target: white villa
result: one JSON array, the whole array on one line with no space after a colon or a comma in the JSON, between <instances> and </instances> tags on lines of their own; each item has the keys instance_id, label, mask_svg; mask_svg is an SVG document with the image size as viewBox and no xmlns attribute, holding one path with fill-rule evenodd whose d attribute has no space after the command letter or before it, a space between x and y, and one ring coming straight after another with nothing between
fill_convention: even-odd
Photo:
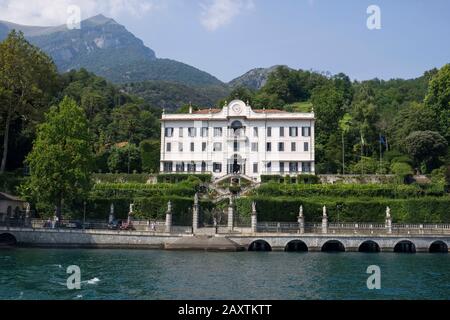
<instances>
[{"instance_id":1,"label":"white villa","mask_svg":"<svg viewBox=\"0 0 450 320\"><path fill-rule=\"evenodd\" d=\"M162 125L161 144L161 173L211 173L216 180L226 176L239 175L250 178L255 181L260 181L261 175L282 175L315 174L315 147L314 143L315 129L315 118L314 113L293 113L277 110L253 110L251 106L238 99L219 109L207 109L193 112L191 108L188 114L163 114L161 121Z\"/></svg>"}]
</instances>

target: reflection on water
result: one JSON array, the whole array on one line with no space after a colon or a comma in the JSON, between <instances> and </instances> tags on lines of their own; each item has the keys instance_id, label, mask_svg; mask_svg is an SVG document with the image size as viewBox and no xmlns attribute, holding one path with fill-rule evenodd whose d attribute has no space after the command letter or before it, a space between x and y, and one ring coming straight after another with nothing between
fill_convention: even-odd
<instances>
[{"instance_id":1,"label":"reflection on water","mask_svg":"<svg viewBox=\"0 0 450 320\"><path fill-rule=\"evenodd\" d=\"M449 255L445 254L345 253L300 253L266 252L220 253L116 250L71 250L16 249L12 250L0 250L0 299L450 299ZM366 285L367 277L366 270L369 265L378 265L382 269L382 290L368 290ZM66 286L67 277L66 268L71 265L79 265L82 273L81 290L69 291Z\"/></svg>"}]
</instances>

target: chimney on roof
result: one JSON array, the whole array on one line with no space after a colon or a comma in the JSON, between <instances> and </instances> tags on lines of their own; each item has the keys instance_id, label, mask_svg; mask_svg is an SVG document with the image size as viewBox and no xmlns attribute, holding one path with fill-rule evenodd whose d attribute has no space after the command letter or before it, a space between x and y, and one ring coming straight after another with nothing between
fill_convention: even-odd
<instances>
[{"instance_id":1,"label":"chimney on roof","mask_svg":"<svg viewBox=\"0 0 450 320\"><path fill-rule=\"evenodd\" d=\"M190 101L189 106L189 114L192 114L193 112L192 104Z\"/></svg>"}]
</instances>

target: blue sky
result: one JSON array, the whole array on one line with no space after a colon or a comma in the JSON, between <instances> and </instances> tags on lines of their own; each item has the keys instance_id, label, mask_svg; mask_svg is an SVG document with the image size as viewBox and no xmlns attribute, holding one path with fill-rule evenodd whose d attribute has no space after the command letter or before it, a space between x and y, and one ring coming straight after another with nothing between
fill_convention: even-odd
<instances>
[{"instance_id":1,"label":"blue sky","mask_svg":"<svg viewBox=\"0 0 450 320\"><path fill-rule=\"evenodd\" d=\"M354 79L363 80L376 77L384 79L417 77L427 70L450 62L450 1L444 0L423 1L417 0L276 0L104 0L100 6L92 0L59 0L63 3L78 3L82 10L83 18L100 12L115 19L156 51L158 57L170 58L184 62L206 71L226 82L256 67L266 67L278 64L284 64L297 68L335 73L344 72ZM0 20L27 21L46 25L60 23L61 14L49 12L42 14L36 6L31 8L27 0L27 6L16 8L14 16L6 10L0 13ZM379 5L381 12L381 30L369 30L366 26L368 5ZM11 9L11 5L23 2L22 0L0 0L0 7ZM55 2L48 0L37 0L38 5L50 5Z\"/></svg>"}]
</instances>

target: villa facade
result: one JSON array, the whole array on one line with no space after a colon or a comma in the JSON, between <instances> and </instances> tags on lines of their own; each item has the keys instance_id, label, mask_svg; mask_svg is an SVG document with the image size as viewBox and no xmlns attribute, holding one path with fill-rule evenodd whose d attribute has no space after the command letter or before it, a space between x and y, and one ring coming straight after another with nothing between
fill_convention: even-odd
<instances>
[{"instance_id":1,"label":"villa facade","mask_svg":"<svg viewBox=\"0 0 450 320\"><path fill-rule=\"evenodd\" d=\"M161 172L168 173L211 173L215 179L230 175L242 175L259 182L262 175L282 175L315 174L315 118L314 113L293 113L277 110L253 110L251 106L238 99L219 109L207 109L193 112L191 108L188 114L163 114L161 121Z\"/></svg>"}]
</instances>

